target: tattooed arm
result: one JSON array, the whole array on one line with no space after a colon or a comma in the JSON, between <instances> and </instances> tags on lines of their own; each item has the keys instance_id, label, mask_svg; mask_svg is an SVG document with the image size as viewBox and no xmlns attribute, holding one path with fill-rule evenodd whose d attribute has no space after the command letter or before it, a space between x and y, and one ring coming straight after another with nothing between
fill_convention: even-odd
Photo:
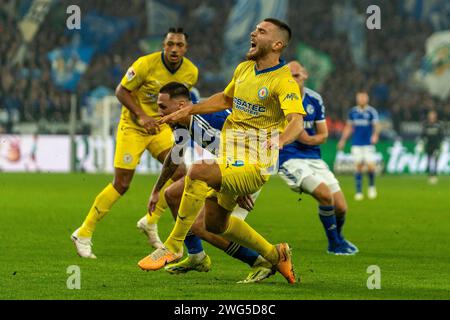
<instances>
[{"instance_id":1,"label":"tattooed arm","mask_svg":"<svg viewBox=\"0 0 450 320\"><path fill-rule=\"evenodd\" d=\"M167 155L165 160L160 174L155 185L154 185L148 204L148 211L150 215L156 209L156 204L159 200L160 192L168 180L170 179L180 166L184 166L184 163L181 161L174 161L172 153L173 147Z\"/></svg>"}]
</instances>

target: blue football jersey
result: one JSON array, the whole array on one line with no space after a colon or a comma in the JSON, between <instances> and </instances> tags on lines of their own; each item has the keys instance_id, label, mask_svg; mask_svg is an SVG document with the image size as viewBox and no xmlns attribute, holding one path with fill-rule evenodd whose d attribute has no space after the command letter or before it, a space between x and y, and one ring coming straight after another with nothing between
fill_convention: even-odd
<instances>
[{"instance_id":1,"label":"blue football jersey","mask_svg":"<svg viewBox=\"0 0 450 320\"><path fill-rule=\"evenodd\" d=\"M364 109L358 106L355 106L349 111L348 116L348 120L351 124L353 128L352 141L352 146L366 146L371 145L371 137L373 133L374 125L379 119L378 112L372 106L368 106Z\"/></svg>"},{"instance_id":2,"label":"blue football jersey","mask_svg":"<svg viewBox=\"0 0 450 320\"><path fill-rule=\"evenodd\" d=\"M325 107L322 98L320 94L306 87L304 91L303 104L304 108L307 114L304 118L304 127L308 135L312 136L316 134L316 124L326 122L325 113ZM285 162L291 159L321 159L321 153L320 146L312 146L303 144L297 141L285 146L280 152L279 158L280 166Z\"/></svg>"},{"instance_id":3,"label":"blue football jersey","mask_svg":"<svg viewBox=\"0 0 450 320\"><path fill-rule=\"evenodd\" d=\"M226 119L231 114L231 110L225 110L209 114L197 115L192 116L189 127L185 128L177 125L174 129L176 144L182 144L187 143L186 139L183 134L184 132L177 130L182 129L187 130L190 138L191 146L195 143L212 153L216 155L218 154L220 143L220 134Z\"/></svg>"}]
</instances>

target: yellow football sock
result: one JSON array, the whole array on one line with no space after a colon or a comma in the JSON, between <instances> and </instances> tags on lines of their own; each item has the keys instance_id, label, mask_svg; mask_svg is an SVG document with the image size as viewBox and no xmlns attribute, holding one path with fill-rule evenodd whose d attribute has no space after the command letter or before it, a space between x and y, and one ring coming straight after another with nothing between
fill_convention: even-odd
<instances>
[{"instance_id":1,"label":"yellow football sock","mask_svg":"<svg viewBox=\"0 0 450 320\"><path fill-rule=\"evenodd\" d=\"M185 186L178 214L175 225L169 237L164 244L171 252L177 253L181 251L183 247L183 242L187 234L204 204L209 188L205 181L197 180L192 180L186 176L185 182Z\"/></svg>"},{"instance_id":2,"label":"yellow football sock","mask_svg":"<svg viewBox=\"0 0 450 320\"><path fill-rule=\"evenodd\" d=\"M165 211L165 210L168 206L164 195L165 190L174 182L172 179L169 179L160 191L160 195L159 200L156 205L155 211L153 211L151 215L147 212L147 216L146 214L148 224L157 224L160 218Z\"/></svg>"},{"instance_id":3,"label":"yellow football sock","mask_svg":"<svg viewBox=\"0 0 450 320\"><path fill-rule=\"evenodd\" d=\"M79 229L78 236L83 237L91 238L94 231L97 223L108 213L110 209L114 204L121 196L113 186L112 184L108 184L108 185L96 198L81 228Z\"/></svg>"},{"instance_id":4,"label":"yellow football sock","mask_svg":"<svg viewBox=\"0 0 450 320\"><path fill-rule=\"evenodd\" d=\"M222 235L227 239L234 242L238 243L243 246L254 250L262 255L266 259L274 265L278 263L279 258L277 250L275 246L271 244L251 227L243 220L230 215L229 223L226 230Z\"/></svg>"}]
</instances>

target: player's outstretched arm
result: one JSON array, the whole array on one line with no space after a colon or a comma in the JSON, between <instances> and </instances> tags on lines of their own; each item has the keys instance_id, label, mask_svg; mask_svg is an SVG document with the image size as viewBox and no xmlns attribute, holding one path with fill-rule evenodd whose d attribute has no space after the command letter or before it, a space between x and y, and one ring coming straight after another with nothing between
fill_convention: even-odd
<instances>
[{"instance_id":1,"label":"player's outstretched arm","mask_svg":"<svg viewBox=\"0 0 450 320\"><path fill-rule=\"evenodd\" d=\"M316 134L312 136L311 136L304 130L297 140L298 141L306 145L310 145L314 146L323 144L327 141L328 137L328 130L326 122L321 122L316 124Z\"/></svg>"},{"instance_id":2,"label":"player's outstretched arm","mask_svg":"<svg viewBox=\"0 0 450 320\"><path fill-rule=\"evenodd\" d=\"M173 161L172 153L173 147L166 157L162 167L161 172L153 189L148 203L148 211L150 215L156 209L156 204L159 200L160 192L163 187L166 183L174 174L181 164Z\"/></svg>"},{"instance_id":3,"label":"player's outstretched arm","mask_svg":"<svg viewBox=\"0 0 450 320\"><path fill-rule=\"evenodd\" d=\"M216 112L231 108L233 101L232 97L228 97L222 92L214 95L202 102L197 104L191 104L169 115L162 118L158 123L168 123L175 122L186 117L197 114L207 114Z\"/></svg>"},{"instance_id":4,"label":"player's outstretched arm","mask_svg":"<svg viewBox=\"0 0 450 320\"><path fill-rule=\"evenodd\" d=\"M279 137L279 149L281 149L286 145L296 140L299 136L303 134L304 130L303 120L303 116L300 114L295 113L291 113L286 116L288 123L285 129L281 135Z\"/></svg>"},{"instance_id":5,"label":"player's outstretched arm","mask_svg":"<svg viewBox=\"0 0 450 320\"><path fill-rule=\"evenodd\" d=\"M116 96L120 102L136 116L138 124L145 128L150 134L156 134L159 128L155 120L151 117L147 115L144 111L136 102L130 91L125 88L120 84L117 87L115 92Z\"/></svg>"},{"instance_id":6,"label":"player's outstretched arm","mask_svg":"<svg viewBox=\"0 0 450 320\"><path fill-rule=\"evenodd\" d=\"M343 130L341 138L338 144L338 150L343 150L345 146L346 142L350 136L352 132L352 125L350 121L347 121L347 122Z\"/></svg>"}]
</instances>

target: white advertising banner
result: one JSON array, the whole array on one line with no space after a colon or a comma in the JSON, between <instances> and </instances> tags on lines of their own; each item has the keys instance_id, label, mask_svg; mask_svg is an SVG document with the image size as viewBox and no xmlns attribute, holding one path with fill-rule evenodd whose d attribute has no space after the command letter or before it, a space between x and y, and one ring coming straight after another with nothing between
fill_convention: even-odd
<instances>
[{"instance_id":1,"label":"white advertising banner","mask_svg":"<svg viewBox=\"0 0 450 320\"><path fill-rule=\"evenodd\" d=\"M42 172L70 172L70 145L68 136L44 135L39 136L27 135L15 136L17 135L0 135L0 171L15 172L37 171Z\"/></svg>"},{"instance_id":2,"label":"white advertising banner","mask_svg":"<svg viewBox=\"0 0 450 320\"><path fill-rule=\"evenodd\" d=\"M70 140L69 136L47 135L0 135L0 171L9 172L45 172L66 173L70 172L71 155ZM76 170L80 172L97 173L112 173L115 145L114 137L109 137L105 142L101 137L85 136L77 136L75 140L75 164ZM139 173L159 173L161 168L161 164L150 156L147 152L144 152L139 165L136 170Z\"/></svg>"}]
</instances>

